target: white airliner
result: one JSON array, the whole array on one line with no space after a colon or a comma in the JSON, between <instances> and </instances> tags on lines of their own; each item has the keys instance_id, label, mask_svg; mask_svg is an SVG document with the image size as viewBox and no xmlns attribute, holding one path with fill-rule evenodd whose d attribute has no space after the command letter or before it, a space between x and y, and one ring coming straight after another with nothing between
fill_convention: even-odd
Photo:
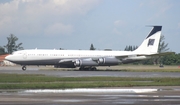
<instances>
[{"instance_id":1,"label":"white airliner","mask_svg":"<svg viewBox=\"0 0 180 105\"><path fill-rule=\"evenodd\" d=\"M6 57L5 59L11 62L22 65L22 70L26 70L26 65L54 65L54 67L71 68L79 67L79 70L83 70L85 69L92 70L96 70L97 65L98 66L110 66L117 65L121 63L128 63L137 61L151 58L153 56L161 55L158 53L158 49L161 32L162 26L153 26L153 28L151 31L139 47L134 51L107 51L87 50L41 50L43 49L23 50L14 52L13 54Z\"/></svg>"}]
</instances>

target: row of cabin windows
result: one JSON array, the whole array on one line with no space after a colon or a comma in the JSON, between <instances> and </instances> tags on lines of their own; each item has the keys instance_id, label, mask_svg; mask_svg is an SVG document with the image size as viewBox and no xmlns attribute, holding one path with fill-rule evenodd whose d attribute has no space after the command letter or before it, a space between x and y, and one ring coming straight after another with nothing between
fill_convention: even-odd
<instances>
[{"instance_id":1,"label":"row of cabin windows","mask_svg":"<svg viewBox=\"0 0 180 105\"><path fill-rule=\"evenodd\" d=\"M29 56L64 56L64 54L26 54ZM100 55L87 55L73 54L69 54L66 56L88 56L86 57L91 56L97 57L95 56L102 56ZM111 55L105 55L108 56L113 56Z\"/></svg>"},{"instance_id":2,"label":"row of cabin windows","mask_svg":"<svg viewBox=\"0 0 180 105\"><path fill-rule=\"evenodd\" d=\"M64 54L26 54L29 56L64 56Z\"/></svg>"}]
</instances>

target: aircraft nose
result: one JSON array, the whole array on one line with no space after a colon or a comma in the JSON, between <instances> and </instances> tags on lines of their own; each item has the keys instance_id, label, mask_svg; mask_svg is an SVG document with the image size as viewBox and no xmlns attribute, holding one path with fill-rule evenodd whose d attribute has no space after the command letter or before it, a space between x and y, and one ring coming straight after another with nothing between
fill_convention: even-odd
<instances>
[{"instance_id":1,"label":"aircraft nose","mask_svg":"<svg viewBox=\"0 0 180 105\"><path fill-rule=\"evenodd\" d=\"M11 57L11 55L9 55L5 57L6 58L4 59L9 61Z\"/></svg>"}]
</instances>

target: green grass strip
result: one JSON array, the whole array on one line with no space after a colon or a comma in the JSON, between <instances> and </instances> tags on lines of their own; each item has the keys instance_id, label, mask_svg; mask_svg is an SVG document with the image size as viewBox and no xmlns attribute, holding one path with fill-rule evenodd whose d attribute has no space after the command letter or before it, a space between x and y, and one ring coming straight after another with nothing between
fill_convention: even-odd
<instances>
[{"instance_id":1,"label":"green grass strip","mask_svg":"<svg viewBox=\"0 0 180 105\"><path fill-rule=\"evenodd\" d=\"M107 87L124 87L143 86L180 86L180 78L172 78L168 77L158 78L157 77L153 78L149 78L129 77L57 77L41 75L31 74L0 74L0 89L57 89L76 88L88 88Z\"/></svg>"}]
</instances>

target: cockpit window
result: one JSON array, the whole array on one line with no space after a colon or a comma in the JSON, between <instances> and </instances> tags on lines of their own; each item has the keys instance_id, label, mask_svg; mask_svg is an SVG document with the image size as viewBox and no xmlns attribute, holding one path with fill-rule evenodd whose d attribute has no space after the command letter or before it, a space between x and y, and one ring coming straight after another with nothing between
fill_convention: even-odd
<instances>
[{"instance_id":1,"label":"cockpit window","mask_svg":"<svg viewBox=\"0 0 180 105\"><path fill-rule=\"evenodd\" d=\"M16 51L12 53L13 55L16 54L22 54L22 52L20 51Z\"/></svg>"}]
</instances>

